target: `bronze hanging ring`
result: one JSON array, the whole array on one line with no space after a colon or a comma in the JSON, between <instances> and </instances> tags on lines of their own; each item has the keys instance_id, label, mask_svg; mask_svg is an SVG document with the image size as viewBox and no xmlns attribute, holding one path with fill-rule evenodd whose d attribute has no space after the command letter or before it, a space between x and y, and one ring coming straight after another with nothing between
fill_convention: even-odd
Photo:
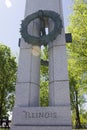
<instances>
[{"instance_id":1,"label":"bronze hanging ring","mask_svg":"<svg viewBox=\"0 0 87 130\"><path fill-rule=\"evenodd\" d=\"M59 14L53 11L45 10L39 10L39 11L27 16L22 22L21 27L21 31L20 29L21 34L25 41L26 42L33 45L37 45L42 46L40 45L45 45L54 40L55 40L58 35L61 34L62 29L63 25L62 26L62 21ZM32 21L40 17L40 13L43 12L43 17L52 19L54 23L54 29L46 35L44 35L40 37L33 36L28 33L28 26L30 23Z\"/></svg>"}]
</instances>

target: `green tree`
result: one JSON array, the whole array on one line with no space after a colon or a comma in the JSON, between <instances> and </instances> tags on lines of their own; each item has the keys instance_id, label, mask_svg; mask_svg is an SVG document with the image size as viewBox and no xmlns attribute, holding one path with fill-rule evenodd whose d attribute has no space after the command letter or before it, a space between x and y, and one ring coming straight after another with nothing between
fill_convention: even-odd
<instances>
[{"instance_id":1,"label":"green tree","mask_svg":"<svg viewBox=\"0 0 87 130\"><path fill-rule=\"evenodd\" d=\"M48 84L48 79L49 81L48 76L48 47L46 46L47 47L43 47L41 50L41 63L40 76L40 105L43 106L48 106L48 101L49 97L48 96L49 92L48 89L49 91Z\"/></svg>"},{"instance_id":2,"label":"green tree","mask_svg":"<svg viewBox=\"0 0 87 130\"><path fill-rule=\"evenodd\" d=\"M67 45L68 49L68 60L69 66L68 66L70 82L70 89L71 103L72 109L75 113L75 124L76 128L80 128L81 127L80 112L80 108L84 102L85 100L85 99L84 95L87 94L87 76L84 80L83 76L87 71L87 2L84 0L74 0L73 13L70 18L70 24L68 28L68 29L72 34L72 40L73 38L72 44L69 44Z\"/></svg>"},{"instance_id":3,"label":"green tree","mask_svg":"<svg viewBox=\"0 0 87 130\"><path fill-rule=\"evenodd\" d=\"M15 84L16 78L17 64L15 60L17 59L12 55L10 48L0 43L0 119L2 116L6 116L8 111L10 111L12 109L14 102L14 96Z\"/></svg>"}]
</instances>

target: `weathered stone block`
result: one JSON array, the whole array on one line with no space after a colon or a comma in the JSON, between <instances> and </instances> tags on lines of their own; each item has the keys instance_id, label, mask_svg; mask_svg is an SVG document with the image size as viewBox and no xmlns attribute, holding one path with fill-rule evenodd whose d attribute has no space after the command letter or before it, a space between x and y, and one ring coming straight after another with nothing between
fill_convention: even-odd
<instances>
[{"instance_id":1,"label":"weathered stone block","mask_svg":"<svg viewBox=\"0 0 87 130\"><path fill-rule=\"evenodd\" d=\"M69 88L69 82L67 81L55 81L51 83L50 82L50 86L49 91L50 91L49 98L49 102L50 106L56 106L63 105L67 106L68 105L69 107L70 103L70 99Z\"/></svg>"},{"instance_id":2,"label":"weathered stone block","mask_svg":"<svg viewBox=\"0 0 87 130\"><path fill-rule=\"evenodd\" d=\"M54 81L54 80L58 81L56 80L68 80L67 64L66 53L66 51L65 46L55 46L49 50L49 55L50 59L49 60L49 73L50 79L49 77L50 82Z\"/></svg>"},{"instance_id":3,"label":"weathered stone block","mask_svg":"<svg viewBox=\"0 0 87 130\"><path fill-rule=\"evenodd\" d=\"M40 48L36 46L33 47L28 49L21 49L20 51L19 62L18 71L17 82L33 82L39 85L40 78L39 80L40 70L39 68L40 64Z\"/></svg>"},{"instance_id":4,"label":"weathered stone block","mask_svg":"<svg viewBox=\"0 0 87 130\"><path fill-rule=\"evenodd\" d=\"M14 130L71 130L71 126L15 126L11 129Z\"/></svg>"},{"instance_id":5,"label":"weathered stone block","mask_svg":"<svg viewBox=\"0 0 87 130\"><path fill-rule=\"evenodd\" d=\"M33 106L39 106L39 86L32 83L17 83L16 88L16 94L15 105L18 106L26 106L24 107Z\"/></svg>"},{"instance_id":6,"label":"weathered stone block","mask_svg":"<svg viewBox=\"0 0 87 130\"><path fill-rule=\"evenodd\" d=\"M60 106L56 107L44 107L46 108L42 107L16 107L14 108L13 119L13 124L19 126L70 126L71 124L70 111L70 107L68 106Z\"/></svg>"},{"instance_id":7,"label":"weathered stone block","mask_svg":"<svg viewBox=\"0 0 87 130\"><path fill-rule=\"evenodd\" d=\"M32 2L29 1L31 0L27 0L26 6L25 15L26 16L32 13L42 9L43 10L52 10L58 12L60 12L58 13L62 15L62 9L61 4L61 0L53 0L55 1L51 0L44 0L44 5L43 2L40 0L32 0ZM61 8L60 9L60 7L61 7Z\"/></svg>"}]
</instances>

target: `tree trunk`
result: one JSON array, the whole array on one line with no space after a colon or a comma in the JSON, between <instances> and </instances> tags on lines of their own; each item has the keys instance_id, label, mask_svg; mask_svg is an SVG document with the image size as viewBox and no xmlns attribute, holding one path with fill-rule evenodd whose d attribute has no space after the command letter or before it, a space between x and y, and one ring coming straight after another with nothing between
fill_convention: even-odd
<instances>
[{"instance_id":1,"label":"tree trunk","mask_svg":"<svg viewBox=\"0 0 87 130\"><path fill-rule=\"evenodd\" d=\"M0 120L2 117L2 103L0 103Z\"/></svg>"},{"instance_id":2,"label":"tree trunk","mask_svg":"<svg viewBox=\"0 0 87 130\"><path fill-rule=\"evenodd\" d=\"M76 90L75 94L76 92L76 122L75 127L78 129L82 128L81 127L80 117L79 113L78 100L78 92Z\"/></svg>"}]
</instances>

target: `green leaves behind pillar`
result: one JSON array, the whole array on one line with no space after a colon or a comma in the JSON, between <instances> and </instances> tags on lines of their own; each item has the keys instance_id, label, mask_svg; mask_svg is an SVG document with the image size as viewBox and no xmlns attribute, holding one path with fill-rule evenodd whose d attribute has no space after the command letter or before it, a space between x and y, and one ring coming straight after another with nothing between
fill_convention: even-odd
<instances>
[{"instance_id":1,"label":"green leaves behind pillar","mask_svg":"<svg viewBox=\"0 0 87 130\"><path fill-rule=\"evenodd\" d=\"M0 44L0 117L5 116L6 116L7 112L11 110L13 106L14 102L14 93L15 87L16 77L17 65L15 60L17 59L11 54L11 52L10 48L2 44Z\"/></svg>"},{"instance_id":2,"label":"green leaves behind pillar","mask_svg":"<svg viewBox=\"0 0 87 130\"><path fill-rule=\"evenodd\" d=\"M40 74L40 105L44 107L47 106L48 106L48 101L49 97L48 96L49 92L48 88L49 90L48 85L48 80L49 82L48 75L48 66L46 65L41 65ZM47 47L43 47L41 50L41 59L46 60L44 61L48 61L48 47L46 46Z\"/></svg>"},{"instance_id":3,"label":"green leaves behind pillar","mask_svg":"<svg viewBox=\"0 0 87 130\"><path fill-rule=\"evenodd\" d=\"M69 64L68 68L69 72L70 86L70 91L71 101L72 111L75 112L75 117L74 115L75 122L75 126L78 128L80 128L82 123L80 119L80 110L82 109L83 105L85 102L85 95L87 95L87 63L87 1L85 0L74 0L73 12L70 18L70 24L68 28L69 32L71 32L72 36L72 43L67 45L68 51L68 64Z\"/></svg>"}]
</instances>

